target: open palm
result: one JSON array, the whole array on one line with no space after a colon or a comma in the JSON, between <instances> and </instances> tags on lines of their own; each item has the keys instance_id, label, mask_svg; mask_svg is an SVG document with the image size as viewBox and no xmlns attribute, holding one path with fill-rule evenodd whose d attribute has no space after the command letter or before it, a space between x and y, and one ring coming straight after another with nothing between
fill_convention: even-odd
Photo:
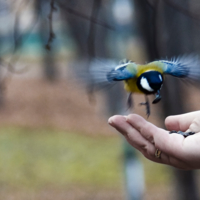
<instances>
[{"instance_id":1,"label":"open palm","mask_svg":"<svg viewBox=\"0 0 200 200\"><path fill-rule=\"evenodd\" d=\"M165 121L166 127L168 131L160 128L147 121L139 115L133 114L127 116L123 116L117 115L110 118L108 122L112 126L122 133L130 144L137 149L147 158L152 161L173 166L177 168L186 170L193 169L200 169L200 111L195 111L197 112L193 112L181 115L171 116L167 117ZM195 132L195 134L186 138L181 135L175 133L171 134L168 133L173 130L178 131L187 131ZM154 155L157 149L161 151L161 156L162 157L158 158Z\"/></svg>"}]
</instances>

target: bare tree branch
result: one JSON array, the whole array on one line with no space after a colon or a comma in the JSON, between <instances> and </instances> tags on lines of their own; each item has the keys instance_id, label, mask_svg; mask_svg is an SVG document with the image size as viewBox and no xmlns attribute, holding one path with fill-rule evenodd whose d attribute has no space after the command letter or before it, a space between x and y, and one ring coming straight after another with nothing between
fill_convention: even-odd
<instances>
[{"instance_id":1,"label":"bare tree branch","mask_svg":"<svg viewBox=\"0 0 200 200\"><path fill-rule=\"evenodd\" d=\"M188 9L181 6L174 2L175 1L169 0L162 0L171 7L175 9L179 12L195 20L200 21L200 14L195 13L188 10ZM157 0L146 0L149 5L153 7L155 7L157 3Z\"/></svg>"},{"instance_id":2,"label":"bare tree branch","mask_svg":"<svg viewBox=\"0 0 200 200\"><path fill-rule=\"evenodd\" d=\"M51 50L51 45L55 37L55 35L53 31L53 12L57 9L55 8L55 4L54 0L51 0L50 5L51 9L50 7L50 12L48 17L49 19L49 36L47 44L46 43L45 47L47 50Z\"/></svg>"},{"instance_id":3,"label":"bare tree branch","mask_svg":"<svg viewBox=\"0 0 200 200\"><path fill-rule=\"evenodd\" d=\"M88 39L88 53L90 57L95 57L95 31L96 31L94 23L91 22L90 25ZM91 18L96 19L98 15L102 0L93 0L93 6L92 11Z\"/></svg>"},{"instance_id":4,"label":"bare tree branch","mask_svg":"<svg viewBox=\"0 0 200 200\"><path fill-rule=\"evenodd\" d=\"M115 30L114 26L112 26L102 21L98 20L97 19L90 16L85 15L68 7L63 3L61 2L59 2L60 7L62 8L69 13L77 16L83 19L91 21L91 22L99 25L111 30Z\"/></svg>"},{"instance_id":5,"label":"bare tree branch","mask_svg":"<svg viewBox=\"0 0 200 200\"><path fill-rule=\"evenodd\" d=\"M199 21L200 19L200 15L196 13L191 12L187 9L178 5L172 1L170 0L164 0L168 5L177 10L183 14L191 18Z\"/></svg>"}]
</instances>

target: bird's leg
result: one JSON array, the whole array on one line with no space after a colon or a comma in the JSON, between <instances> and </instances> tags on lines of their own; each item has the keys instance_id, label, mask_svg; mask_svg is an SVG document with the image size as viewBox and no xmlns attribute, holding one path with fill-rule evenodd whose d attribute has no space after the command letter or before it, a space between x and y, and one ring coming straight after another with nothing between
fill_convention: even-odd
<instances>
[{"instance_id":1,"label":"bird's leg","mask_svg":"<svg viewBox=\"0 0 200 200\"><path fill-rule=\"evenodd\" d=\"M183 135L185 137L192 135L196 134L194 133L196 132L188 132L176 131L172 130L174 131L170 131L169 134L175 133L178 134Z\"/></svg>"},{"instance_id":2,"label":"bird's leg","mask_svg":"<svg viewBox=\"0 0 200 200\"><path fill-rule=\"evenodd\" d=\"M132 93L129 93L128 97L127 102L128 109L133 107L133 104Z\"/></svg>"},{"instance_id":3,"label":"bird's leg","mask_svg":"<svg viewBox=\"0 0 200 200\"><path fill-rule=\"evenodd\" d=\"M161 99L160 90L158 90L155 95L156 98L154 99L152 103L154 104L158 103Z\"/></svg>"},{"instance_id":4,"label":"bird's leg","mask_svg":"<svg viewBox=\"0 0 200 200\"><path fill-rule=\"evenodd\" d=\"M147 95L145 95L145 98L146 102L143 102L139 104L141 105L145 105L146 107L146 111L147 119L150 115L150 106L149 101Z\"/></svg>"}]
</instances>

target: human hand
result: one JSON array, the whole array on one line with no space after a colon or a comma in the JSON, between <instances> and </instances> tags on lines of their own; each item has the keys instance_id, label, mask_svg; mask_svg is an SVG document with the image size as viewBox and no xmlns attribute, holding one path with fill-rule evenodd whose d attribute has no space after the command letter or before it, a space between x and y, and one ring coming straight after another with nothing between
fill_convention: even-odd
<instances>
[{"instance_id":1,"label":"human hand","mask_svg":"<svg viewBox=\"0 0 200 200\"><path fill-rule=\"evenodd\" d=\"M147 158L152 161L173 166L177 168L186 170L193 169L200 169L200 111L185 114L166 117L165 124L168 131L157 127L140 116L135 114L124 116L117 115L109 118L108 123L119 131L126 139L131 145L137 149ZM194 135L186 137L186 138L181 135L174 133L170 134L168 133L173 130L187 132L191 131L196 133ZM161 155L159 159L154 155L157 149L161 151Z\"/></svg>"}]
</instances>

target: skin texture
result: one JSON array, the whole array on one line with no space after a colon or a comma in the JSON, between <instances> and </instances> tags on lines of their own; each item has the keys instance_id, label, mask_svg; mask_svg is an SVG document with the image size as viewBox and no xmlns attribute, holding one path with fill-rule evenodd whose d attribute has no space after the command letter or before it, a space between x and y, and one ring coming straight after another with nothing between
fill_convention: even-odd
<instances>
[{"instance_id":1,"label":"skin texture","mask_svg":"<svg viewBox=\"0 0 200 200\"><path fill-rule=\"evenodd\" d=\"M162 129L158 127L147 121L139 115L133 114L126 116L115 115L108 120L109 124L122 134L131 145L142 153L146 158L150 160L158 163L170 165L183 170L200 169L200 111L198 111L180 115L166 117L165 123L167 130ZM191 131L196 133L191 136L185 138L181 135L175 133L171 134L168 133L173 130L178 131ZM156 148L162 151L160 159L155 157L155 156Z\"/></svg>"}]
</instances>

